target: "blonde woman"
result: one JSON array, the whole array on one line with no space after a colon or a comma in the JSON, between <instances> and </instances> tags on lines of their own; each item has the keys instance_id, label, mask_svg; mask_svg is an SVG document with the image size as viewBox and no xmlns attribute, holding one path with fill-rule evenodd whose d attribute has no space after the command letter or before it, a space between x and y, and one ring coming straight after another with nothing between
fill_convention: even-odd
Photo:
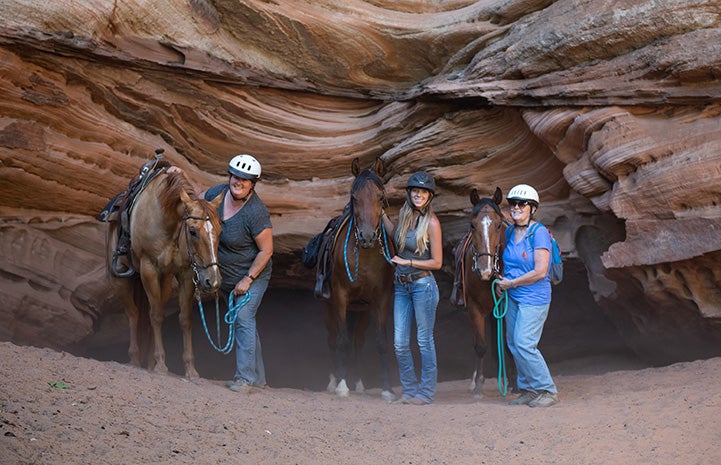
<instances>
[{"instance_id":1,"label":"blonde woman","mask_svg":"<svg viewBox=\"0 0 721 465\"><path fill-rule=\"evenodd\" d=\"M431 203L435 193L435 182L432 176L424 172L416 172L409 177L406 187L407 195L405 203L400 211L398 224L394 232L394 240L398 253L391 260L396 266L394 281L395 287L394 314L394 347L399 368L403 396L394 402L403 404L427 405L433 401L437 385L437 365L434 338L434 325L439 296L438 286L431 271L440 269L442 265L442 236L440 222L432 210ZM410 348L411 330L413 317L417 327L417 340L421 357L420 380L417 376Z\"/></svg>"}]
</instances>

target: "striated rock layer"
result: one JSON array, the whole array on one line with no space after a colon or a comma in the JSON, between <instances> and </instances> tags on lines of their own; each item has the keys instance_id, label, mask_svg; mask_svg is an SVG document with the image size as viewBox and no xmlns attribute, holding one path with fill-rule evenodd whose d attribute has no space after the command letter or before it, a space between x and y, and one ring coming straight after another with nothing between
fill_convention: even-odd
<instances>
[{"instance_id":1,"label":"striated rock layer","mask_svg":"<svg viewBox=\"0 0 721 465\"><path fill-rule=\"evenodd\" d=\"M367 164L380 155L388 166L387 187L393 215L403 200L406 175L421 168L436 176L439 194L434 203L443 223L447 260L440 280L446 284L451 270L450 249L467 228L468 193L474 186L487 195L525 181L539 189L542 205L538 218L551 227L569 259L584 263L591 293L638 354L660 363L721 353L721 275L717 265L721 248L721 45L721 6L714 2L610 0L294 1L189 0L105 2L89 0L45 2L3 2L0 27L0 289L0 339L59 348L81 347L109 321L117 321L118 304L105 285L103 225L94 218L159 146L201 186L224 182L226 162L239 151L257 155L265 172L257 190L271 211L275 238L274 288L312 288L313 275L298 260L301 247L347 203L351 160L358 155Z\"/></svg>"}]
</instances>

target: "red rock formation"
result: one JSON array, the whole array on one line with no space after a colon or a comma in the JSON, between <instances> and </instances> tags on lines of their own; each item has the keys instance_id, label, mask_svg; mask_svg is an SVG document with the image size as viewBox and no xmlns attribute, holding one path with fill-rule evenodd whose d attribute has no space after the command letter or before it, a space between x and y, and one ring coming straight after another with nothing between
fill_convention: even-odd
<instances>
[{"instance_id":1,"label":"red rock formation","mask_svg":"<svg viewBox=\"0 0 721 465\"><path fill-rule=\"evenodd\" d=\"M0 339L64 348L82 345L118 307L104 285L103 227L94 217L114 194L121 191L157 146L203 186L223 181L227 159L241 151L255 154L263 163L264 179L257 188L272 212L276 245L274 287L311 287L312 276L298 262L299 249L347 202L350 162L356 155L368 163L381 155L389 168L388 192L394 212L403 200L403 182L409 172L425 168L438 179L436 206L443 222L446 249L465 231L469 189L476 187L486 193L527 181L539 189L543 205L539 218L551 227L570 259L585 263L591 292L638 352L661 362L720 353L721 281L716 264L721 245L720 85L718 81L721 7L713 2L684 0L664 2L622 0L414 1L289 2L210 0L105 3L90 0L41 3L23 0L2 6L0 33L0 248ZM681 344L687 351L655 350Z\"/></svg>"}]
</instances>

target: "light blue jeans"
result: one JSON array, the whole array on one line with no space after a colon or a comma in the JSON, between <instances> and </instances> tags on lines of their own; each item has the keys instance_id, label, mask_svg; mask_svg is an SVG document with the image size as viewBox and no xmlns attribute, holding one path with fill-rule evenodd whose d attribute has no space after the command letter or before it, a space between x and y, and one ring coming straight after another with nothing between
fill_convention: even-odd
<instances>
[{"instance_id":1,"label":"light blue jeans","mask_svg":"<svg viewBox=\"0 0 721 465\"><path fill-rule=\"evenodd\" d=\"M558 392L544 358L537 347L541 337L543 328L551 303L544 305L526 305L509 298L507 312L505 318L507 343L514 358L517 370L517 380L519 389L536 393L547 391L554 394Z\"/></svg>"},{"instance_id":2,"label":"light blue jeans","mask_svg":"<svg viewBox=\"0 0 721 465\"><path fill-rule=\"evenodd\" d=\"M236 351L236 367L234 376L235 380L243 379L253 386L266 386L266 378L260 340L256 324L256 314L269 283L268 279L254 281L249 290L251 297L239 310L234 326ZM235 296L235 302L240 302L243 296ZM225 293L226 298L229 293Z\"/></svg>"},{"instance_id":3,"label":"light blue jeans","mask_svg":"<svg viewBox=\"0 0 721 465\"><path fill-rule=\"evenodd\" d=\"M437 284L433 276L428 276L409 283L403 284L395 280L394 321L394 348L398 364L403 397L411 398L417 397L426 402L431 402L436 392L437 384L437 364L434 337L434 328L436 311L439 300L439 293ZM415 370L413 358L410 348L411 331L412 323L414 316L417 328L417 338L421 359L421 375L419 383Z\"/></svg>"}]
</instances>

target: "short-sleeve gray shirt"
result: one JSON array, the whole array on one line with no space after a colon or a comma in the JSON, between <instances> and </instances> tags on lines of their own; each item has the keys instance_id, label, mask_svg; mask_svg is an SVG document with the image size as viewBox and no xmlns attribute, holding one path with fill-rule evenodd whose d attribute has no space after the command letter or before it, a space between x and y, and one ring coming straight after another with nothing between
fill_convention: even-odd
<instances>
[{"instance_id":1,"label":"short-sleeve gray shirt","mask_svg":"<svg viewBox=\"0 0 721 465\"><path fill-rule=\"evenodd\" d=\"M243 207L230 218L223 218L223 203L217 208L222 224L222 231L220 237L218 256L222 278L222 290L229 293L234 287L236 283L246 275L259 251L254 238L264 230L272 227L268 210L255 191ZM205 195L206 200L213 200L217 195L224 194L227 189L227 183L209 188ZM269 280L272 272L272 260L270 260L262 272L255 278Z\"/></svg>"}]
</instances>

